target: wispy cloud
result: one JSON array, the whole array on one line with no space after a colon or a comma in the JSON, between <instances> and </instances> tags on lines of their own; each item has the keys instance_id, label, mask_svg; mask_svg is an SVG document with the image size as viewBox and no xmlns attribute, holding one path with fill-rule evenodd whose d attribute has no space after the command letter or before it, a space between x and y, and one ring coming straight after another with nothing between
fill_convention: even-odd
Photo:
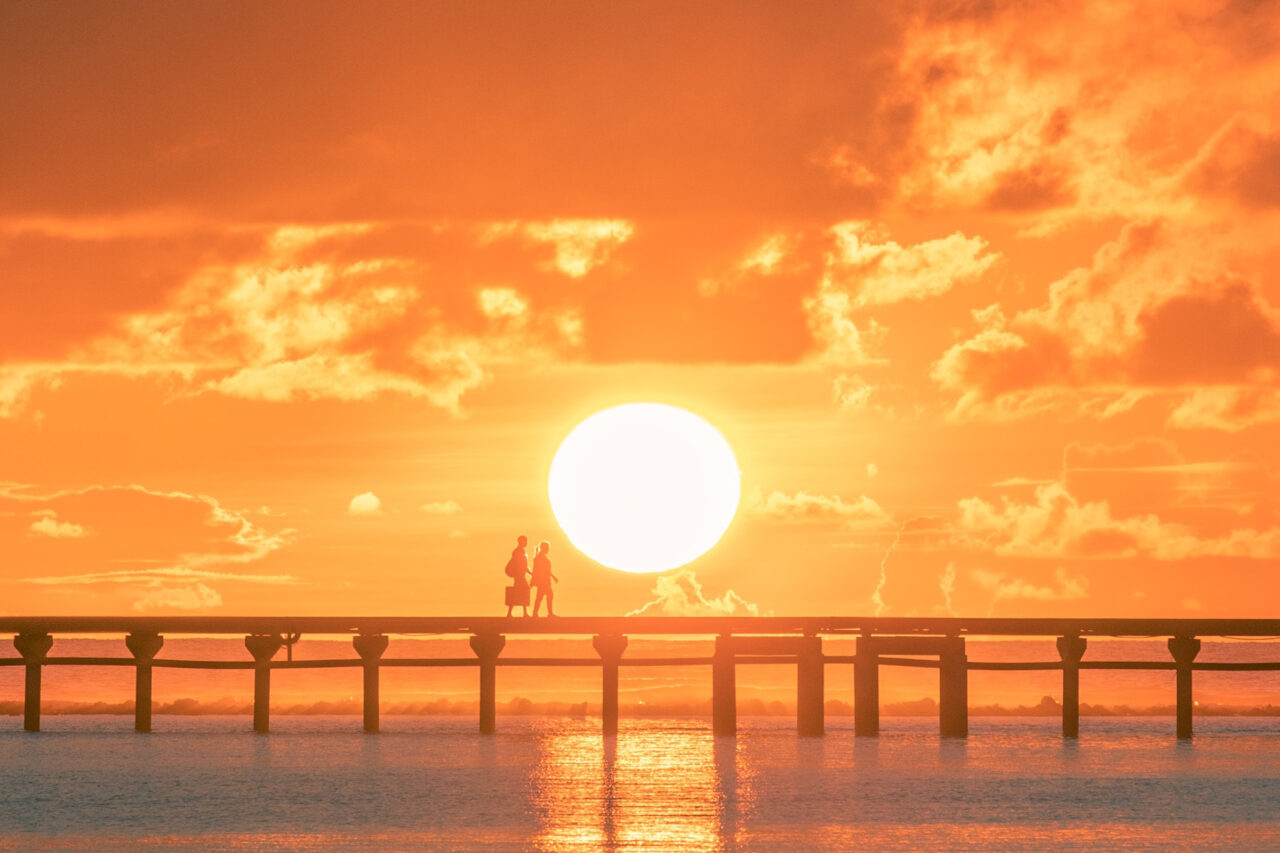
<instances>
[{"instance_id":1,"label":"wispy cloud","mask_svg":"<svg viewBox=\"0 0 1280 853\"><path fill-rule=\"evenodd\" d=\"M986 240L956 232L947 236L905 246L887 238L881 230L864 220L837 223L831 229L835 246L828 256L823 286L852 294L852 308L924 300L942 295L958 284L977 279L999 259L998 253L989 252Z\"/></svg>"},{"instance_id":2,"label":"wispy cloud","mask_svg":"<svg viewBox=\"0 0 1280 853\"><path fill-rule=\"evenodd\" d=\"M480 238L482 243L516 237L537 243L549 244L555 250L552 259L544 264L545 269L557 271L571 278L580 278L607 262L615 249L630 239L634 232L634 225L629 221L618 219L554 219L548 220L495 222L480 229Z\"/></svg>"},{"instance_id":3,"label":"wispy cloud","mask_svg":"<svg viewBox=\"0 0 1280 853\"><path fill-rule=\"evenodd\" d=\"M685 568L657 577L652 593L656 597L641 607L628 613L628 616L654 615L677 616L757 616L762 614L758 605L747 601L731 589L719 597L707 597L693 570Z\"/></svg>"},{"instance_id":4,"label":"wispy cloud","mask_svg":"<svg viewBox=\"0 0 1280 853\"><path fill-rule=\"evenodd\" d=\"M1208 556L1272 559L1280 555L1280 528L1263 529L1236 528L1223 535L1202 535L1185 524L1168 523L1153 513L1117 517L1107 501L1079 501L1060 482L1037 487L1032 501L1004 498L999 505L975 497L959 501L958 541L1006 556L1042 558L1110 558L1143 556L1164 562Z\"/></svg>"},{"instance_id":5,"label":"wispy cloud","mask_svg":"<svg viewBox=\"0 0 1280 853\"><path fill-rule=\"evenodd\" d=\"M295 585L300 583L299 579L289 574L273 575L215 571L174 566L145 569L132 569L72 575L62 575L21 578L21 582L42 585L93 585L106 583L129 584L148 584L163 580L211 580L273 585Z\"/></svg>"},{"instance_id":6,"label":"wispy cloud","mask_svg":"<svg viewBox=\"0 0 1280 853\"><path fill-rule=\"evenodd\" d=\"M1046 602L1078 600L1087 597L1088 583L1084 577L1071 577L1063 567L1055 569L1053 585L1038 585L1022 579L1010 577L1003 573L976 568L970 573L977 585L991 593L988 614L994 611L997 604L1002 601L1022 600Z\"/></svg>"},{"instance_id":7,"label":"wispy cloud","mask_svg":"<svg viewBox=\"0 0 1280 853\"><path fill-rule=\"evenodd\" d=\"M302 582L291 574L234 570L268 558L294 541L294 529L268 530L254 520L252 511L231 510L209 495L154 490L139 486L94 486L48 492L22 484L0 483L0 510L9 505L15 510L6 514L34 516L36 533L2 543L18 563L40 564L49 545L39 543L50 536L77 539L77 564L102 570L31 574L13 580L45 589L116 588L136 594L133 605L151 610L160 607L215 607L222 599L214 584L294 585ZM64 513L77 520L75 524L59 520Z\"/></svg>"},{"instance_id":8,"label":"wispy cloud","mask_svg":"<svg viewBox=\"0 0 1280 853\"><path fill-rule=\"evenodd\" d=\"M222 605L222 597L218 592L201 583L197 583L190 586L174 588L163 587L150 590L132 605L134 610L141 611L171 609L190 610L214 608Z\"/></svg>"},{"instance_id":9,"label":"wispy cloud","mask_svg":"<svg viewBox=\"0 0 1280 853\"><path fill-rule=\"evenodd\" d=\"M746 512L757 517L781 521L802 522L838 521L853 526L868 528L883 528L892 524L891 518L876 501L864 495L860 496L855 500L847 502L838 495L812 494L802 491L791 494L773 490L766 496L758 488L750 494L744 508Z\"/></svg>"}]
</instances>

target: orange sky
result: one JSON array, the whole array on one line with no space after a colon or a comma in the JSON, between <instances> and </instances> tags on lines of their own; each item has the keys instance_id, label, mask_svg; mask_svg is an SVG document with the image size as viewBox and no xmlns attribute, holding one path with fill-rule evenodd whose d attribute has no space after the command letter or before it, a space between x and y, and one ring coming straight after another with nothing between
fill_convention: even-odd
<instances>
[{"instance_id":1,"label":"orange sky","mask_svg":"<svg viewBox=\"0 0 1280 853\"><path fill-rule=\"evenodd\" d=\"M1165 0L1145 3L452 3L2 4L0 12L0 467L0 613L501 613L505 559L518 532L553 541L561 613L718 612L1057 615L1269 616L1278 591L1280 371L1280 4ZM577 421L600 408L636 399L683 405L712 421L734 445L743 473L743 508L721 544L680 573L629 577L575 553L555 527L544 488L552 452ZM376 494L377 512L351 513L353 497Z\"/></svg>"}]
</instances>

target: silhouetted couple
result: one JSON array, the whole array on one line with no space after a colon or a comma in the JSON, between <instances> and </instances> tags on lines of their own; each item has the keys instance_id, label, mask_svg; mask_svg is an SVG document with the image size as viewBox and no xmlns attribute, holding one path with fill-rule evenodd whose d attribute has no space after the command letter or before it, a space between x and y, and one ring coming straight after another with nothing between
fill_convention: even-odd
<instances>
[{"instance_id":1,"label":"silhouetted couple","mask_svg":"<svg viewBox=\"0 0 1280 853\"><path fill-rule=\"evenodd\" d=\"M554 616L553 607L554 592L552 584L559 579L551 572L551 563L548 555L550 544L545 540L540 543L530 572L528 557L526 550L528 539L523 535L518 538L518 542L505 569L507 575L513 579L513 586L506 589L507 617L512 616L513 607L518 606L522 608L522 615L527 617L530 598L530 586L537 590L534 606L534 617L538 616L544 597L547 603L547 616Z\"/></svg>"}]
</instances>

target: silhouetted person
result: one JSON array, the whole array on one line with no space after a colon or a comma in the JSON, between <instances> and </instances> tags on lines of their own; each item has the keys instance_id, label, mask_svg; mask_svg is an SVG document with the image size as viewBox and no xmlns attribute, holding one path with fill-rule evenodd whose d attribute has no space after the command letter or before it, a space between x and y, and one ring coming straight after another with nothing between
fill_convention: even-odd
<instances>
[{"instance_id":1,"label":"silhouetted person","mask_svg":"<svg viewBox=\"0 0 1280 853\"><path fill-rule=\"evenodd\" d=\"M512 608L519 605L522 609L522 615L527 618L530 595L528 559L526 552L527 537L522 535L518 539L518 546L512 551L510 559L505 569L507 575L513 579L513 585L505 590L508 617L512 616Z\"/></svg>"},{"instance_id":2,"label":"silhouetted person","mask_svg":"<svg viewBox=\"0 0 1280 853\"><path fill-rule=\"evenodd\" d=\"M554 590L552 585L553 581L558 582L558 578L551 573L551 563L547 555L550 546L548 542L544 540L539 544L538 549L533 561L532 584L537 590L534 606L534 617L538 616L541 604L545 597L548 609L547 616L554 616L553 607Z\"/></svg>"}]
</instances>

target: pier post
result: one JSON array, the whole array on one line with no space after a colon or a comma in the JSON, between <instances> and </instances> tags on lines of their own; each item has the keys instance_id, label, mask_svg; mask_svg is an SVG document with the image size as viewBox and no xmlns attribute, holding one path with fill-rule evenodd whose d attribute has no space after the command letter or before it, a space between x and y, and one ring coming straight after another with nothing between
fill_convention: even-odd
<instances>
[{"instance_id":1,"label":"pier post","mask_svg":"<svg viewBox=\"0 0 1280 853\"><path fill-rule=\"evenodd\" d=\"M478 634L470 637L470 646L479 658L480 679L479 714L479 726L481 734L493 734L496 730L496 661L505 645L506 636L498 634Z\"/></svg>"},{"instance_id":2,"label":"pier post","mask_svg":"<svg viewBox=\"0 0 1280 853\"><path fill-rule=\"evenodd\" d=\"M1081 660L1086 650L1087 642L1084 638L1072 635L1058 638L1056 644L1063 666L1062 691L1062 728L1064 737L1079 737L1079 673Z\"/></svg>"},{"instance_id":3,"label":"pier post","mask_svg":"<svg viewBox=\"0 0 1280 853\"><path fill-rule=\"evenodd\" d=\"M379 660L389 645L389 638L382 634L359 634L353 638L353 645L363 663L363 724L365 733L379 733L380 727Z\"/></svg>"},{"instance_id":4,"label":"pier post","mask_svg":"<svg viewBox=\"0 0 1280 853\"><path fill-rule=\"evenodd\" d=\"M14 646L25 661L24 731L38 732L40 728L41 684L42 666L53 643L53 638L48 633L20 633L13 638Z\"/></svg>"},{"instance_id":5,"label":"pier post","mask_svg":"<svg viewBox=\"0 0 1280 853\"><path fill-rule=\"evenodd\" d=\"M821 638L816 636L805 636L802 640L802 646L797 658L797 732L801 735L812 735L816 736L824 734L824 666Z\"/></svg>"},{"instance_id":6,"label":"pier post","mask_svg":"<svg viewBox=\"0 0 1280 853\"><path fill-rule=\"evenodd\" d=\"M712 669L712 693L713 733L719 735L736 735L736 663L730 635L721 635L716 638Z\"/></svg>"},{"instance_id":7,"label":"pier post","mask_svg":"<svg viewBox=\"0 0 1280 853\"><path fill-rule=\"evenodd\" d=\"M948 637L940 653L939 686L940 732L943 736L966 737L968 732L967 711L967 658L965 652L965 640L961 637Z\"/></svg>"},{"instance_id":8,"label":"pier post","mask_svg":"<svg viewBox=\"0 0 1280 853\"><path fill-rule=\"evenodd\" d=\"M135 682L135 731L141 733L150 733L152 728L152 690L153 660L163 646L163 636L153 633L142 633L134 632L126 636L126 646L135 658L136 677Z\"/></svg>"},{"instance_id":9,"label":"pier post","mask_svg":"<svg viewBox=\"0 0 1280 853\"><path fill-rule=\"evenodd\" d=\"M255 662L253 729L259 733L269 733L269 725L270 662L275 653L284 645L284 639L278 634L253 634L245 636L245 646L254 658Z\"/></svg>"},{"instance_id":10,"label":"pier post","mask_svg":"<svg viewBox=\"0 0 1280 853\"><path fill-rule=\"evenodd\" d=\"M619 664L628 643L628 637L620 635L596 635L593 639L593 647L602 658L602 730L604 735L616 735L618 731L619 706L618 701L619 673Z\"/></svg>"},{"instance_id":11,"label":"pier post","mask_svg":"<svg viewBox=\"0 0 1280 853\"><path fill-rule=\"evenodd\" d=\"M863 635L858 637L856 642L854 672L854 692L855 736L871 736L878 735L879 725L879 700L878 677L879 655L875 637Z\"/></svg>"},{"instance_id":12,"label":"pier post","mask_svg":"<svg viewBox=\"0 0 1280 853\"><path fill-rule=\"evenodd\" d=\"M1178 636L1168 639L1168 647L1175 661L1176 667L1176 733L1178 738L1191 738L1193 734L1193 713L1192 664L1201 649L1201 640L1187 636Z\"/></svg>"}]
</instances>

